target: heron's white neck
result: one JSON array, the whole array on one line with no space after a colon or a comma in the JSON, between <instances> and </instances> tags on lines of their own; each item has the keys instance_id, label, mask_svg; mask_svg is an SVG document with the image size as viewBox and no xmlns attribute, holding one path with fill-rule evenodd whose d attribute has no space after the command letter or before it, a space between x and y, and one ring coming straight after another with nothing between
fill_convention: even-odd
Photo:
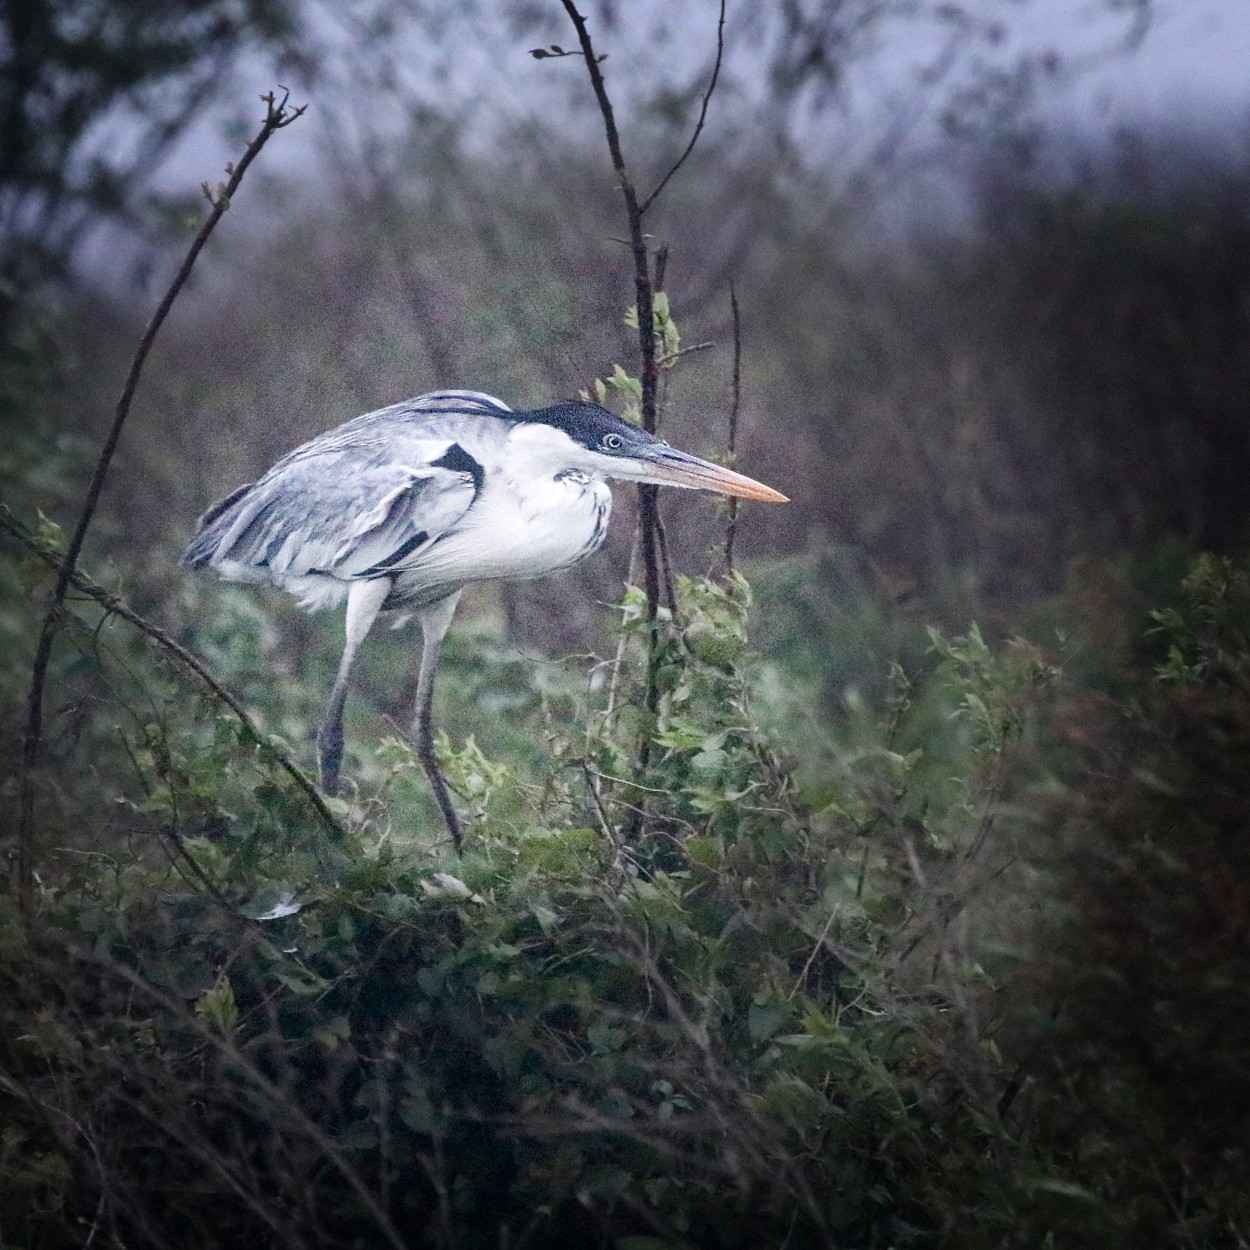
<instances>
[{"instance_id":1,"label":"heron's white neck","mask_svg":"<svg viewBox=\"0 0 1250 1250\"><path fill-rule=\"evenodd\" d=\"M601 479L606 476L599 461L607 458L597 456L558 428L539 422L523 422L517 424L509 434L503 448L503 469L515 483L547 481L568 470L577 470Z\"/></svg>"}]
</instances>

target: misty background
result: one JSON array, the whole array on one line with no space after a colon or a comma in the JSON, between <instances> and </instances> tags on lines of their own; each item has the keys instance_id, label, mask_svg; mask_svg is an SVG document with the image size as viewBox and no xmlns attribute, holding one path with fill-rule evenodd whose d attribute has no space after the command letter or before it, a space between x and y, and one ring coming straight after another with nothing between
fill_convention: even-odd
<instances>
[{"instance_id":1,"label":"misty background","mask_svg":"<svg viewBox=\"0 0 1250 1250\"><path fill-rule=\"evenodd\" d=\"M707 343L670 376L664 425L672 439L705 453L724 445L730 374L729 281L739 290L744 338L742 465L793 496L791 508L750 511L742 535L750 555L802 557L830 585L847 576L888 608L916 597L949 619L1011 611L1064 589L1080 557L1180 546L1228 550L1243 540L1250 489L1246 486L1248 26L1236 3L796 3L727 5L723 71L697 149L647 220L656 244L669 247L667 286L686 344ZM351 415L436 386L474 386L522 406L573 393L631 356L623 221L591 94L575 58L533 59L530 49L571 43L558 5L240 2L183 4L157 18L139 4L8 4L1 201L7 336L35 336L50 309L66 351L39 436L98 436L132 344L196 217L200 181L217 182L269 87L281 82L310 110L270 151L212 244L153 361L106 500L125 565L163 579L198 510L298 442ZM715 60L717 6L591 5L636 180L652 183L686 144ZM504 591L519 639L584 630L583 609L546 620L544 588ZM703 562L723 523L714 505L667 507L684 561ZM618 520L610 555L566 576L593 591L568 595L578 605L609 596L624 570L630 526Z\"/></svg>"}]
</instances>

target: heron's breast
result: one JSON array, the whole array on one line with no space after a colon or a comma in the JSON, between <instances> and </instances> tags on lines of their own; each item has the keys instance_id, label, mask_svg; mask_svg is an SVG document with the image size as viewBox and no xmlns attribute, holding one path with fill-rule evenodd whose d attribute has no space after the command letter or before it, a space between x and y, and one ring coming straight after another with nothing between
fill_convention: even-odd
<instances>
[{"instance_id":1,"label":"heron's breast","mask_svg":"<svg viewBox=\"0 0 1250 1250\"><path fill-rule=\"evenodd\" d=\"M534 481L502 483L497 498L483 500L481 525L499 545L500 557L508 561L512 570L502 576L534 577L566 567L596 551L606 537L612 494L605 483L579 472L567 471L558 476Z\"/></svg>"},{"instance_id":2,"label":"heron's breast","mask_svg":"<svg viewBox=\"0 0 1250 1250\"><path fill-rule=\"evenodd\" d=\"M565 568L597 550L606 536L612 496L605 483L582 474L566 472L558 476L518 483L500 475L488 480L477 500L453 530L433 543L409 572L409 578L426 586L496 579L529 579Z\"/></svg>"}]
</instances>

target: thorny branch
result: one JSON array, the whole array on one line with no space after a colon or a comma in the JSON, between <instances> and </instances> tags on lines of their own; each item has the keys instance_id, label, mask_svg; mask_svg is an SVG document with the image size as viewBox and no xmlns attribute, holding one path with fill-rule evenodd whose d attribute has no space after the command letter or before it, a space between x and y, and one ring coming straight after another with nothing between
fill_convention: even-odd
<instances>
[{"instance_id":1,"label":"thorny branch","mask_svg":"<svg viewBox=\"0 0 1250 1250\"><path fill-rule=\"evenodd\" d=\"M229 206L247 170L273 134L301 116L307 106L288 109L289 92L279 101L273 92L262 97L267 113L256 135L236 165L227 166L228 180L214 192L205 182L203 190L212 207L188 249L182 263L141 337L114 412L113 422L100 453L79 516L58 571L52 597L39 632L27 700L27 714L20 771L17 882L19 903L24 914L29 914L32 903L34 864L33 843L34 771L38 763L42 740L43 700L56 625L61 616L67 591L74 579L77 561L100 499L106 477L136 393L142 370L154 341L205 244Z\"/></svg>"}]
</instances>

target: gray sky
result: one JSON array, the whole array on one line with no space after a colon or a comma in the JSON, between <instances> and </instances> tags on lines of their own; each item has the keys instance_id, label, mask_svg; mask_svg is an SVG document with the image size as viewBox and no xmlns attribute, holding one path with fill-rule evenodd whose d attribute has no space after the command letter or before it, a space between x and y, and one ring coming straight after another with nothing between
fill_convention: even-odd
<instances>
[{"instance_id":1,"label":"gray sky","mask_svg":"<svg viewBox=\"0 0 1250 1250\"><path fill-rule=\"evenodd\" d=\"M977 71L1055 52L1060 72L1042 78L1030 114L1045 127L1096 137L1124 129L1145 131L1171 123L1211 131L1242 147L1250 114L1250 0L1155 0L1154 15L1140 44L1125 52L1121 44L1131 27L1130 0L965 0L962 8L979 30L1000 26L1002 39L968 38L952 71L936 86L918 89L917 82L951 38L949 25L900 21L875 28L872 47L852 61L838 104L796 114L804 150L833 169L870 168L883 149L920 168L917 202L942 205L942 193L932 194L933 173L922 169L939 142L938 114L942 103ZM311 177L329 149L359 148L371 132L395 132L407 118L407 100L459 103L485 132L504 121L564 114L568 127L599 126L580 62L535 60L527 54L535 38L511 29L513 6L486 2L459 11L441 39L396 42L392 58L374 56L340 75L358 89L327 86L311 95L309 115L265 152L266 171ZM644 94L663 81L697 80L709 65L715 37L717 0L690 0L674 28L671 5L649 0L618 1L618 11L629 16L615 31L596 31L614 97ZM730 0L724 90L711 109L709 133L735 115L750 122L750 98L764 92L761 70L770 41L770 9L751 0ZM199 126L158 178L161 190L187 190L219 177L221 168L239 150L239 138L225 139L219 118ZM329 48L351 46L334 0L304 0L318 33ZM250 116L260 116L252 98L272 85L273 70L259 61L240 69L240 93ZM576 43L555 0L551 0L550 38L569 48ZM657 26L674 36L661 59L648 51ZM376 86L392 79L394 87L370 92L359 79L373 74ZM884 182L901 186L904 174L894 167ZM944 210L959 213L957 191ZM568 108L569 91L580 107Z\"/></svg>"}]
</instances>

